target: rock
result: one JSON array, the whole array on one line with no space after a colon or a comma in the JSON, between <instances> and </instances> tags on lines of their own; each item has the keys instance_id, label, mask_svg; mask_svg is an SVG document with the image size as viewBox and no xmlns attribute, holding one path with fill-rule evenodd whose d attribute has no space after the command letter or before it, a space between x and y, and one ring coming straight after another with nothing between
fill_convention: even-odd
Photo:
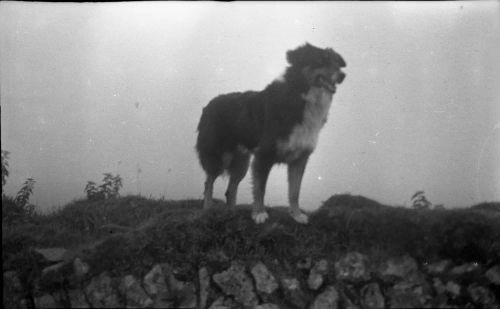
<instances>
[{"instance_id":1,"label":"rock","mask_svg":"<svg viewBox=\"0 0 500 309\"><path fill-rule=\"evenodd\" d=\"M434 290L435 290L437 294L441 294L445 293L446 289L446 288L441 279L437 278L432 278Z\"/></svg>"},{"instance_id":2,"label":"rock","mask_svg":"<svg viewBox=\"0 0 500 309\"><path fill-rule=\"evenodd\" d=\"M474 302L482 308L498 309L500 307L493 292L487 288L474 283L469 285L467 289L468 294L469 294Z\"/></svg>"},{"instance_id":3,"label":"rock","mask_svg":"<svg viewBox=\"0 0 500 309\"><path fill-rule=\"evenodd\" d=\"M185 282L177 280L174 275L172 271L170 271L168 277L167 275L167 280L168 288L174 296L176 307L183 308L196 308L197 305L196 292L195 286L190 282Z\"/></svg>"},{"instance_id":4,"label":"rock","mask_svg":"<svg viewBox=\"0 0 500 309\"><path fill-rule=\"evenodd\" d=\"M103 307L124 307L124 304L121 302L115 289L115 282L108 274L104 272L99 275L98 277L94 277L90 282L85 289L86 296L92 307L96 308Z\"/></svg>"},{"instance_id":5,"label":"rock","mask_svg":"<svg viewBox=\"0 0 500 309\"><path fill-rule=\"evenodd\" d=\"M199 300L198 304L199 308L205 308L207 304L208 294L209 296L210 282L210 277L208 271L206 267L201 267L203 268L200 268L198 273L199 279Z\"/></svg>"},{"instance_id":6,"label":"rock","mask_svg":"<svg viewBox=\"0 0 500 309\"><path fill-rule=\"evenodd\" d=\"M452 268L451 270L451 274L457 276L462 276L466 274L469 274L480 271L481 268L479 264L477 263L467 263Z\"/></svg>"},{"instance_id":7,"label":"rock","mask_svg":"<svg viewBox=\"0 0 500 309\"><path fill-rule=\"evenodd\" d=\"M26 299L21 299L18 304L15 305L17 306L12 306L18 309L25 309L32 308L35 306L31 304L33 303L32 302ZM9 307L4 304L4 308L11 308Z\"/></svg>"},{"instance_id":8,"label":"rock","mask_svg":"<svg viewBox=\"0 0 500 309\"><path fill-rule=\"evenodd\" d=\"M20 304L21 301L24 296L23 290L24 290L18 275L16 271L8 271L3 273L3 306L6 308L17 308L21 307Z\"/></svg>"},{"instance_id":9,"label":"rock","mask_svg":"<svg viewBox=\"0 0 500 309\"><path fill-rule=\"evenodd\" d=\"M431 301L431 308L450 308L457 307L452 305L449 301L455 299L459 295L460 291L460 286L453 282L447 286L438 278L432 278L435 295Z\"/></svg>"},{"instance_id":10,"label":"rock","mask_svg":"<svg viewBox=\"0 0 500 309\"><path fill-rule=\"evenodd\" d=\"M166 278L161 265L157 263L144 277L143 282L145 290L150 296L154 297L159 294L168 294L169 292L166 282Z\"/></svg>"},{"instance_id":11,"label":"rock","mask_svg":"<svg viewBox=\"0 0 500 309\"><path fill-rule=\"evenodd\" d=\"M338 308L338 304L339 298L338 293L334 286L328 286L324 291L317 296L313 302L310 307L310 309L336 309Z\"/></svg>"},{"instance_id":12,"label":"rock","mask_svg":"<svg viewBox=\"0 0 500 309\"><path fill-rule=\"evenodd\" d=\"M411 256L406 255L399 257L391 258L386 261L379 270L379 272L381 279L387 282L392 282L403 279L407 281L415 281L418 277L418 268L417 263Z\"/></svg>"},{"instance_id":13,"label":"rock","mask_svg":"<svg viewBox=\"0 0 500 309\"><path fill-rule=\"evenodd\" d=\"M73 290L68 291L68 295L69 301L71 305L71 308L90 308L90 304L87 301L84 294L81 290L77 289Z\"/></svg>"},{"instance_id":14,"label":"rock","mask_svg":"<svg viewBox=\"0 0 500 309\"><path fill-rule=\"evenodd\" d=\"M369 279L369 275L367 270L366 261L366 257L360 253L356 252L349 252L345 256L335 263L335 269L336 275L339 280L343 280L355 282L364 281Z\"/></svg>"},{"instance_id":15,"label":"rock","mask_svg":"<svg viewBox=\"0 0 500 309\"><path fill-rule=\"evenodd\" d=\"M328 264L327 260L323 259L319 261L318 261L311 270L308 277L307 282L309 288L313 290L317 290L323 283L324 279L324 277L328 272Z\"/></svg>"},{"instance_id":16,"label":"rock","mask_svg":"<svg viewBox=\"0 0 500 309\"><path fill-rule=\"evenodd\" d=\"M346 309L358 309L361 307L356 304L361 297L360 296L351 285L347 284L346 284L339 287L339 297L342 301L343 305L342 307Z\"/></svg>"},{"instance_id":17,"label":"rock","mask_svg":"<svg viewBox=\"0 0 500 309\"><path fill-rule=\"evenodd\" d=\"M280 307L274 304L270 303L266 303L264 304L258 305L258 306L253 309L280 309Z\"/></svg>"},{"instance_id":18,"label":"rock","mask_svg":"<svg viewBox=\"0 0 500 309\"><path fill-rule=\"evenodd\" d=\"M20 280L18 275L17 275L16 271L7 271L3 273L3 281L4 287L7 286L13 292L21 292L23 291L23 287Z\"/></svg>"},{"instance_id":19,"label":"rock","mask_svg":"<svg viewBox=\"0 0 500 309\"><path fill-rule=\"evenodd\" d=\"M384 308L385 306L385 301L380 289L379 285L376 283L372 283L365 285L361 290L361 302L363 306L363 308Z\"/></svg>"},{"instance_id":20,"label":"rock","mask_svg":"<svg viewBox=\"0 0 500 309\"><path fill-rule=\"evenodd\" d=\"M152 306L154 302L146 293L134 276L130 275L126 275L122 280L119 288L122 294L125 296L127 307L138 307L143 308Z\"/></svg>"},{"instance_id":21,"label":"rock","mask_svg":"<svg viewBox=\"0 0 500 309\"><path fill-rule=\"evenodd\" d=\"M449 260L443 260L428 264L425 267L426 272L432 275L438 275L444 273L452 264L453 263Z\"/></svg>"},{"instance_id":22,"label":"rock","mask_svg":"<svg viewBox=\"0 0 500 309\"><path fill-rule=\"evenodd\" d=\"M79 258L77 256L73 262L73 271L76 277L80 279L82 278L89 273L90 268L88 264L84 262Z\"/></svg>"},{"instance_id":23,"label":"rock","mask_svg":"<svg viewBox=\"0 0 500 309\"><path fill-rule=\"evenodd\" d=\"M425 287L421 284L417 282L407 281L401 281L396 283L393 287L389 289L386 295L389 300L389 308L419 308L426 307L428 302L431 298L427 292Z\"/></svg>"},{"instance_id":24,"label":"rock","mask_svg":"<svg viewBox=\"0 0 500 309\"><path fill-rule=\"evenodd\" d=\"M67 250L63 248L44 248L42 249L34 249L34 251L35 251L42 255L47 261L52 262L56 262L63 261L64 257L67 252Z\"/></svg>"},{"instance_id":25,"label":"rock","mask_svg":"<svg viewBox=\"0 0 500 309\"><path fill-rule=\"evenodd\" d=\"M221 296L213 302L209 308L210 309L233 309L242 308L237 304L231 299Z\"/></svg>"},{"instance_id":26,"label":"rock","mask_svg":"<svg viewBox=\"0 0 500 309\"><path fill-rule=\"evenodd\" d=\"M285 290L295 290L300 289L300 285L299 281L295 278L283 278L281 282L282 282L282 285Z\"/></svg>"},{"instance_id":27,"label":"rock","mask_svg":"<svg viewBox=\"0 0 500 309\"><path fill-rule=\"evenodd\" d=\"M165 308L178 307L191 308L196 307L196 294L195 289L192 283L181 282L174 277L171 266L165 263L155 265L145 276L143 282L145 291L154 301L153 307L158 308Z\"/></svg>"},{"instance_id":28,"label":"rock","mask_svg":"<svg viewBox=\"0 0 500 309\"><path fill-rule=\"evenodd\" d=\"M359 309L360 307L355 304L354 304L352 300L348 298L344 298L346 299L343 299L344 303L344 307L342 308L349 309Z\"/></svg>"},{"instance_id":29,"label":"rock","mask_svg":"<svg viewBox=\"0 0 500 309\"><path fill-rule=\"evenodd\" d=\"M39 283L40 287L46 290L52 290L53 286L62 284L64 280L63 268L66 266L65 262L59 262L59 263L46 267L42 270Z\"/></svg>"},{"instance_id":30,"label":"rock","mask_svg":"<svg viewBox=\"0 0 500 309\"><path fill-rule=\"evenodd\" d=\"M266 266L262 262L258 262L255 266L252 267L251 272L255 280L256 291L260 294L269 295L273 293L279 286L274 277L272 273L270 273Z\"/></svg>"},{"instance_id":31,"label":"rock","mask_svg":"<svg viewBox=\"0 0 500 309\"><path fill-rule=\"evenodd\" d=\"M52 295L48 294L46 294L39 297L36 297L34 301L35 301L35 307L38 308L63 308L63 306L57 303L55 299Z\"/></svg>"},{"instance_id":32,"label":"rock","mask_svg":"<svg viewBox=\"0 0 500 309\"><path fill-rule=\"evenodd\" d=\"M230 295L234 296L236 301L241 304L246 308L251 308L255 307L258 303L258 299L253 287L252 280L245 272L245 267L238 263L233 262L230 268L222 273L214 274L213 277L214 282L219 286L226 295Z\"/></svg>"},{"instance_id":33,"label":"rock","mask_svg":"<svg viewBox=\"0 0 500 309\"><path fill-rule=\"evenodd\" d=\"M460 294L461 288L462 287L453 281L448 281L445 286L445 290L454 298L458 297Z\"/></svg>"},{"instance_id":34,"label":"rock","mask_svg":"<svg viewBox=\"0 0 500 309\"><path fill-rule=\"evenodd\" d=\"M485 274L486 278L492 283L496 285L500 285L500 264L498 264L487 270L487 271Z\"/></svg>"},{"instance_id":35,"label":"rock","mask_svg":"<svg viewBox=\"0 0 500 309\"><path fill-rule=\"evenodd\" d=\"M301 308L305 308L307 304L308 300L307 301L307 296L300 286L300 282L295 278L288 278L286 277L281 279L281 285L283 289L286 299L297 307Z\"/></svg>"},{"instance_id":36,"label":"rock","mask_svg":"<svg viewBox=\"0 0 500 309\"><path fill-rule=\"evenodd\" d=\"M312 259L309 257L307 257L307 258L299 260L296 265L297 265L297 268L303 270L307 270L311 268L312 264Z\"/></svg>"}]
</instances>

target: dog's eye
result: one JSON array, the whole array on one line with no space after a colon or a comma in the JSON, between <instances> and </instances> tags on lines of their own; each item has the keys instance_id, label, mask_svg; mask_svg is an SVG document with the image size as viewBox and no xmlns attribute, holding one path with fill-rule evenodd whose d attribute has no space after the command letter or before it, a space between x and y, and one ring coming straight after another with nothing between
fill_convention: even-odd
<instances>
[{"instance_id":1,"label":"dog's eye","mask_svg":"<svg viewBox=\"0 0 500 309\"><path fill-rule=\"evenodd\" d=\"M322 74L320 74L316 76L316 82L322 82L327 80L327 77Z\"/></svg>"}]
</instances>

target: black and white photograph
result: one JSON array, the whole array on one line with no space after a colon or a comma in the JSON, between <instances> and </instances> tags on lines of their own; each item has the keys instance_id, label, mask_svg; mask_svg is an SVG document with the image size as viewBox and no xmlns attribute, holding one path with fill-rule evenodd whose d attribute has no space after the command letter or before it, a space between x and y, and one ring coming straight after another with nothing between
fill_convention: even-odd
<instances>
[{"instance_id":1,"label":"black and white photograph","mask_svg":"<svg viewBox=\"0 0 500 309\"><path fill-rule=\"evenodd\" d=\"M500 1L253 1L249 2L185 1L64 2L0 1L0 81L2 209L3 308L187 308L214 309L500 308Z\"/></svg>"}]
</instances>

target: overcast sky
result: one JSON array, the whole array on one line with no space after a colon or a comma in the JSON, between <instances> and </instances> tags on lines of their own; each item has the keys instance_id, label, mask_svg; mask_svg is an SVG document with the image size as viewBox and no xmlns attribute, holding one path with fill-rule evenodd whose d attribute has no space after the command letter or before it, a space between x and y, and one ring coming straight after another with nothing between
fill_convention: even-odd
<instances>
[{"instance_id":1,"label":"overcast sky","mask_svg":"<svg viewBox=\"0 0 500 309\"><path fill-rule=\"evenodd\" d=\"M2 149L10 152L10 175L5 190L14 195L28 176L36 180L33 202L46 210L84 196L83 190L88 180L100 182L105 171L122 175L124 186L121 192L170 199L201 198L204 179L194 148L197 124L203 107L216 95L227 92L262 89L285 71L285 52L306 42L323 47L332 47L346 59L346 79L335 95L328 122L321 133L318 146L310 160L303 183L301 202L304 209L314 209L335 193L359 194L391 205L405 205L416 190L424 190L432 203L453 207L500 199L500 9L499 2L301 2L216 3L212 2L90 3L30 3L0 2L1 124ZM273 168L268 185L266 203L272 205L287 205L286 168L282 166ZM239 202L251 202L250 178L248 174L240 187ZM215 196L222 199L227 179L219 179L216 186Z\"/></svg>"}]
</instances>

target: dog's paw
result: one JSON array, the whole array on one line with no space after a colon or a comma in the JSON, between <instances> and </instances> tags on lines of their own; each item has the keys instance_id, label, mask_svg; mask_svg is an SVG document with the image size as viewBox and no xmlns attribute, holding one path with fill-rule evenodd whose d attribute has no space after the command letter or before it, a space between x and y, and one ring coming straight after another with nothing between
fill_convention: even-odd
<instances>
[{"instance_id":1,"label":"dog's paw","mask_svg":"<svg viewBox=\"0 0 500 309\"><path fill-rule=\"evenodd\" d=\"M257 213L252 213L252 218L256 224L261 224L265 222L268 218L269 217L266 211L262 211Z\"/></svg>"},{"instance_id":2,"label":"dog's paw","mask_svg":"<svg viewBox=\"0 0 500 309\"><path fill-rule=\"evenodd\" d=\"M299 211L300 212L292 212L291 215L293 219L297 222L301 224L308 224L309 218L306 214Z\"/></svg>"}]
</instances>

